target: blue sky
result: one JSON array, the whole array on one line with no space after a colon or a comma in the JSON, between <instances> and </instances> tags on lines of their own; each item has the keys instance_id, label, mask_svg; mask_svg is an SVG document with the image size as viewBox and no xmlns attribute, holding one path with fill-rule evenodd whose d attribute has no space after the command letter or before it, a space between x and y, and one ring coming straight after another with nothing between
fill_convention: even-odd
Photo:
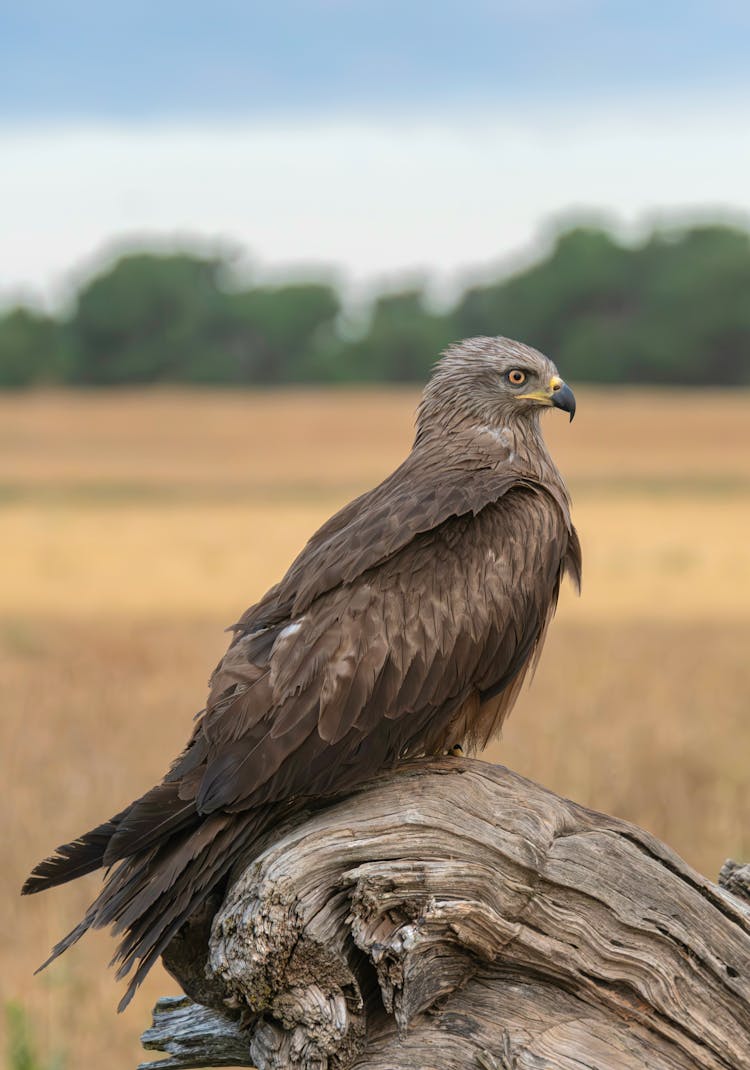
<instances>
[{"instance_id":1,"label":"blue sky","mask_svg":"<svg viewBox=\"0 0 750 1070\"><path fill-rule=\"evenodd\" d=\"M0 116L6 120L106 118L126 119L204 117L313 117L323 114L386 114L460 109L470 103L483 109L563 98L578 100L583 108L593 96L616 98L628 93L733 90L750 85L750 6L743 0L616 2L598 0L290 0L272 3L249 0L214 0L210 3L131 0L127 3L38 0L2 4L0 19Z\"/></svg>"},{"instance_id":2,"label":"blue sky","mask_svg":"<svg viewBox=\"0 0 750 1070\"><path fill-rule=\"evenodd\" d=\"M598 2L594 0L288 0L271 4L252 0L88 2L80 0L0 0L0 305L21 299L59 306L81 278L119 250L136 246L233 248L257 277L332 271L353 294L416 275L431 280L437 292L451 293L468 274L491 275L539 252L559 219L601 217L624 236L636 238L655 221L750 217L750 4L747 0Z\"/></svg>"}]
</instances>

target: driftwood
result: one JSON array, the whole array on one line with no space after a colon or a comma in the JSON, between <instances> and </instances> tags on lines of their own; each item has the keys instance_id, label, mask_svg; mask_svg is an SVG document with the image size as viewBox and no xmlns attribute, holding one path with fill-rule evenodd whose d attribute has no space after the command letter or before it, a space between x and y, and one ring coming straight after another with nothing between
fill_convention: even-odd
<instances>
[{"instance_id":1,"label":"driftwood","mask_svg":"<svg viewBox=\"0 0 750 1070\"><path fill-rule=\"evenodd\" d=\"M255 1066L262 1070L449 1070L750 1070L750 899L750 868L728 863L721 876L729 891L701 877L654 837L627 823L584 809L499 766L458 758L408 764L350 797L285 828L234 880L212 923L198 919L166 957L166 964L193 997L160 1001L143 1046L171 1054L147 1067Z\"/></svg>"}]
</instances>

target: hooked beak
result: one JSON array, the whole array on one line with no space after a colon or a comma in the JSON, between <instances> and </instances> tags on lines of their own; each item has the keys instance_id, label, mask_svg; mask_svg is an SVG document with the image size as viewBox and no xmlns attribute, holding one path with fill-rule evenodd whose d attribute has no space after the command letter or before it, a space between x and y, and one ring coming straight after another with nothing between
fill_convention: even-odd
<instances>
[{"instance_id":1,"label":"hooked beak","mask_svg":"<svg viewBox=\"0 0 750 1070\"><path fill-rule=\"evenodd\" d=\"M567 384L559 378L555 377L550 381L551 397L551 405L569 413L571 423L576 411L576 400L573 392Z\"/></svg>"},{"instance_id":2,"label":"hooked beak","mask_svg":"<svg viewBox=\"0 0 750 1070\"><path fill-rule=\"evenodd\" d=\"M546 406L556 407L569 414L572 421L576 411L576 403L574 393L563 380L557 376L553 376L550 380L546 390L533 391L519 396L519 398L535 401Z\"/></svg>"}]
</instances>

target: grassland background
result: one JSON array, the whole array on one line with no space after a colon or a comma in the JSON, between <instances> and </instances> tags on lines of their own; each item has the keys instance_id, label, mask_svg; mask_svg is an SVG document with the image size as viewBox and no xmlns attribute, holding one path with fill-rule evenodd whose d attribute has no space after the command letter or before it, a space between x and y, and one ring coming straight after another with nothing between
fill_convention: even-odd
<instances>
[{"instance_id":1,"label":"grassland background","mask_svg":"<svg viewBox=\"0 0 750 1070\"><path fill-rule=\"evenodd\" d=\"M118 992L105 968L113 946L105 935L90 937L39 978L31 975L53 942L76 922L97 887L97 876L33 900L18 900L17 891L29 867L56 844L90 827L151 785L186 738L192 714L202 705L208 674L227 643L223 631L282 571L312 530L338 506L388 473L409 447L416 391L154 392L0 395L0 739L5 817L2 872L2 997L26 1006L42 1054L64 1053L67 1066L129 1068L139 1062L138 1036L156 996L176 986L157 968L125 1016L114 1015ZM750 393L615 391L579 390L579 414L572 428L554 413L546 422L551 447L570 484L585 557L583 598L565 592L536 679L523 695L500 743L487 754L581 802L636 821L666 840L694 865L714 877L725 856L750 857L750 606Z\"/></svg>"}]
</instances>

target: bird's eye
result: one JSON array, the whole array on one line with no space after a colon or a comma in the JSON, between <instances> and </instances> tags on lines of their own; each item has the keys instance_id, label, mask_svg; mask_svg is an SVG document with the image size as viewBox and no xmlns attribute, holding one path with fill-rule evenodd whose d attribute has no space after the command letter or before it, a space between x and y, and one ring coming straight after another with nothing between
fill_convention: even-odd
<instances>
[{"instance_id":1,"label":"bird's eye","mask_svg":"<svg viewBox=\"0 0 750 1070\"><path fill-rule=\"evenodd\" d=\"M513 369L507 373L507 379L510 384L514 386L520 386L526 381L527 377L526 373L520 369Z\"/></svg>"}]
</instances>

